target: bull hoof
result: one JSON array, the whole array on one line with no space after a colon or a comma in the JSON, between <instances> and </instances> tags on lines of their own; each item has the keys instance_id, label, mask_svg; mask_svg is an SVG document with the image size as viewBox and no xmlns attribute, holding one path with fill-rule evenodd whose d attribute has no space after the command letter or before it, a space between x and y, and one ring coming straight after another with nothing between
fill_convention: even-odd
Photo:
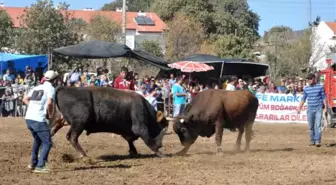
<instances>
[{"instance_id":1,"label":"bull hoof","mask_svg":"<svg viewBox=\"0 0 336 185\"><path fill-rule=\"evenodd\" d=\"M182 151L178 152L174 155L179 156L185 156L186 154L186 152Z\"/></svg>"},{"instance_id":2,"label":"bull hoof","mask_svg":"<svg viewBox=\"0 0 336 185\"><path fill-rule=\"evenodd\" d=\"M168 156L160 152L157 152L155 153L157 157L162 158L164 158Z\"/></svg>"},{"instance_id":3,"label":"bull hoof","mask_svg":"<svg viewBox=\"0 0 336 185\"><path fill-rule=\"evenodd\" d=\"M130 152L129 155L132 159L133 158L138 156L140 155L136 152Z\"/></svg>"},{"instance_id":4,"label":"bull hoof","mask_svg":"<svg viewBox=\"0 0 336 185\"><path fill-rule=\"evenodd\" d=\"M97 161L88 157L82 157L81 159L84 163L92 165L94 165L98 163Z\"/></svg>"}]
</instances>

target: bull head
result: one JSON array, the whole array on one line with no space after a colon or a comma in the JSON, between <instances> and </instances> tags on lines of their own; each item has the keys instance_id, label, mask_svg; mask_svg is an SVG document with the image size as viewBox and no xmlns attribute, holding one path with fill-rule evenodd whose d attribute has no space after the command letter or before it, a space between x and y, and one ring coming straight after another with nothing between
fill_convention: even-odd
<instances>
[{"instance_id":1,"label":"bull head","mask_svg":"<svg viewBox=\"0 0 336 185\"><path fill-rule=\"evenodd\" d=\"M182 145L185 146L191 145L197 138L198 137L197 126L196 124L193 124L193 117L192 115L190 116L179 116L174 119L174 122L173 127L174 131L178 136L180 140Z\"/></svg>"},{"instance_id":2,"label":"bull head","mask_svg":"<svg viewBox=\"0 0 336 185\"><path fill-rule=\"evenodd\" d=\"M165 118L163 112L159 111L157 113L157 122L161 127L165 129L168 128L169 124L169 120L168 122L167 118Z\"/></svg>"}]
</instances>

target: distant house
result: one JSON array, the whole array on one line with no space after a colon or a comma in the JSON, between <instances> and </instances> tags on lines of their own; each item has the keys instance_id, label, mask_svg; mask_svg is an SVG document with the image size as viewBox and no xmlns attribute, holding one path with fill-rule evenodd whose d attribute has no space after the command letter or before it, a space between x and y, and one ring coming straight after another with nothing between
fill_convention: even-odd
<instances>
[{"instance_id":1,"label":"distant house","mask_svg":"<svg viewBox=\"0 0 336 185\"><path fill-rule=\"evenodd\" d=\"M336 22L327 22L321 21L319 25L318 26L313 28L313 32L311 40L312 44L312 55L310 59L309 63L318 70L324 69L327 65L326 60L331 53L332 51L329 49L332 47L336 47Z\"/></svg>"},{"instance_id":2,"label":"distant house","mask_svg":"<svg viewBox=\"0 0 336 185\"><path fill-rule=\"evenodd\" d=\"M153 40L159 42L163 50L163 52L165 48L165 44L164 40L163 33L167 26L159 17L156 13L150 12L143 13L141 12L126 12L126 43L131 49L138 48L140 43L144 40ZM110 19L115 21L121 25L122 25L122 9L117 7L116 11L106 11L94 10L90 8L86 8L82 10L63 10L68 12L76 19L81 19L88 23L93 16L98 15L102 15ZM2 9L6 10L11 17L15 27L19 27L21 21L19 17L24 14L25 8L21 7L6 7L2 5Z\"/></svg>"}]
</instances>

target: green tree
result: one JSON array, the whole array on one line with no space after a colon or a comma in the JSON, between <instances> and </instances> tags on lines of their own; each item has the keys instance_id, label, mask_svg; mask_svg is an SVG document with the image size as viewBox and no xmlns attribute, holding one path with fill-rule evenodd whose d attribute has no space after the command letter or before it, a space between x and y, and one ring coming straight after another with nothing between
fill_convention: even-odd
<instances>
[{"instance_id":1,"label":"green tree","mask_svg":"<svg viewBox=\"0 0 336 185\"><path fill-rule=\"evenodd\" d=\"M250 46L244 45L247 43L243 38L232 35L234 34L230 34L228 35L220 36L216 42L215 43L215 49L216 55L217 55L223 58L251 58L251 51Z\"/></svg>"},{"instance_id":2,"label":"green tree","mask_svg":"<svg viewBox=\"0 0 336 185\"><path fill-rule=\"evenodd\" d=\"M238 55L241 56L246 56L249 51L251 51L255 42L259 37L258 30L260 17L250 9L246 0L213 0L209 1L199 0L179 0L165 1L155 0L151 8L152 11L158 13L161 18L165 21L172 21L178 14L183 13L201 23L202 28L208 40L212 43L216 42L218 39L222 40L228 38L221 36L228 35L232 35L240 41L241 45L237 46L233 46L232 50L244 52ZM241 47L246 47L243 49L239 48Z\"/></svg>"},{"instance_id":3,"label":"green tree","mask_svg":"<svg viewBox=\"0 0 336 185\"><path fill-rule=\"evenodd\" d=\"M163 57L163 54L162 49L159 43L159 42L152 40L146 40L142 41L140 45L141 45L140 48L154 55L155 56L159 57Z\"/></svg>"},{"instance_id":4,"label":"green tree","mask_svg":"<svg viewBox=\"0 0 336 185\"><path fill-rule=\"evenodd\" d=\"M106 41L112 42L116 42L119 35L121 31L121 29L120 25L116 22L102 15L96 14L98 15L96 15L92 17L88 26L88 34L91 39L101 40Z\"/></svg>"},{"instance_id":5,"label":"green tree","mask_svg":"<svg viewBox=\"0 0 336 185\"><path fill-rule=\"evenodd\" d=\"M61 10L55 9L52 1L48 0L38 0L36 3L32 4L30 8L25 10L25 14L20 17L22 22L20 30L20 35L16 39L15 48L23 53L36 54L46 54L52 50L52 49L64 46L76 44L82 40L78 34L71 31L69 28L68 24L71 19L71 15L68 13L62 14ZM53 59L54 63L53 68L60 70L64 70L69 67L71 68L73 64L77 63L73 61L69 63L69 59L56 55Z\"/></svg>"},{"instance_id":6,"label":"green tree","mask_svg":"<svg viewBox=\"0 0 336 185\"><path fill-rule=\"evenodd\" d=\"M12 38L13 34L13 25L12 21L10 17L5 10L1 9L0 10L0 52L3 47L10 47L13 40Z\"/></svg>"},{"instance_id":7,"label":"green tree","mask_svg":"<svg viewBox=\"0 0 336 185\"><path fill-rule=\"evenodd\" d=\"M205 35L201 25L198 21L187 16L182 14L178 14L172 21L169 25L169 30L165 33L166 45L166 58L172 61L176 61L188 55L196 53L200 51L200 47L203 42Z\"/></svg>"},{"instance_id":8,"label":"green tree","mask_svg":"<svg viewBox=\"0 0 336 185\"><path fill-rule=\"evenodd\" d=\"M136 11L134 12L141 11L148 11L151 5L154 1L155 0L128 0L126 6L127 4L128 11ZM122 0L116 0L112 2L104 4L102 8L101 9L106 11L107 10L111 11L115 11L117 7L122 7Z\"/></svg>"}]
</instances>

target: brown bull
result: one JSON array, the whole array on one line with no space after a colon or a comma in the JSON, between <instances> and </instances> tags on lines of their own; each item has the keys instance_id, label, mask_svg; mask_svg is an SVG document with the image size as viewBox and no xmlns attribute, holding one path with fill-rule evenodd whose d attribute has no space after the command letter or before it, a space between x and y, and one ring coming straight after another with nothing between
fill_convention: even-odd
<instances>
[{"instance_id":1,"label":"brown bull","mask_svg":"<svg viewBox=\"0 0 336 185\"><path fill-rule=\"evenodd\" d=\"M252 129L258 106L258 99L248 91L243 90L237 91L213 90L207 90L200 93L192 100L191 104L187 107L184 115L175 118L173 128L179 137L181 144L186 147L177 154L180 155L185 155L190 147L196 140L198 136L210 138L214 134L216 134L217 155L222 155L221 142L222 144L223 129L226 128L232 130L238 129L239 133L236 142L236 150L240 150L242 136L245 130L246 130L245 136L246 142L245 150L249 150L250 141L253 133Z\"/></svg>"}]
</instances>

